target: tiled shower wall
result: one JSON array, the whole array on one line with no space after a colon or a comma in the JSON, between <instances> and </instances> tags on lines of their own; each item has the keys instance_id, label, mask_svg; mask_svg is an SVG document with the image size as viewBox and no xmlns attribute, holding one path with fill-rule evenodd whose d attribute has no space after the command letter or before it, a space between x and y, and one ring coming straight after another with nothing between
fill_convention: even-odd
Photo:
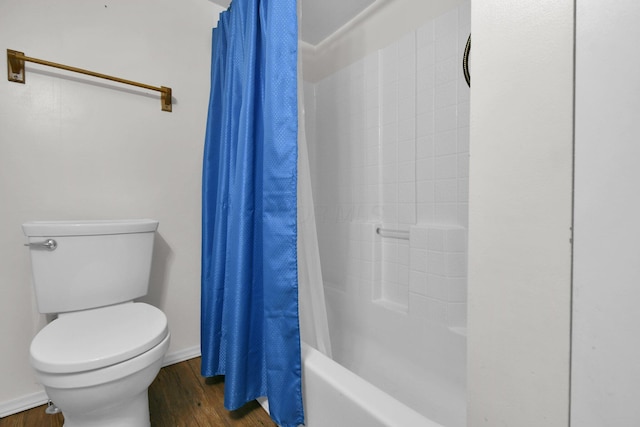
<instances>
[{"instance_id":1,"label":"tiled shower wall","mask_svg":"<svg viewBox=\"0 0 640 427\"><path fill-rule=\"evenodd\" d=\"M382 49L314 84L306 83L307 126L321 257L325 286L370 300L397 311L406 312L452 327L465 326L466 298L466 231L468 222L469 115L469 89L464 79L461 66L464 47L470 32L470 4L464 3ZM404 231L407 239L382 237L375 232L379 228Z\"/></svg>"}]
</instances>

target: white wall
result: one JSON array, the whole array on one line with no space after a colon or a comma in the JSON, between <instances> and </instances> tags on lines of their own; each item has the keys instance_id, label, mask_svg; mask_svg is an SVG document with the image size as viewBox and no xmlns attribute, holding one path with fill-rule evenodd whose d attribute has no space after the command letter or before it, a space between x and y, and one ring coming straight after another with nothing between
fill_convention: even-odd
<instances>
[{"instance_id":1,"label":"white wall","mask_svg":"<svg viewBox=\"0 0 640 427\"><path fill-rule=\"evenodd\" d=\"M606 2L593 0L577 2L576 63L576 127L575 216L571 424L576 427L617 426L640 426L638 380L640 376L640 325L640 313L636 307L640 296L640 241L638 184L640 180L640 171L637 166L640 151L638 121L640 114L640 83L637 78L638 58L635 52L640 33L637 20L640 15L640 3L633 1Z\"/></svg>"},{"instance_id":2,"label":"white wall","mask_svg":"<svg viewBox=\"0 0 640 427\"><path fill-rule=\"evenodd\" d=\"M571 276L572 156L574 9L573 0L528 2L488 0L472 2L472 11L470 213L469 223L468 426L567 427L569 413L569 363Z\"/></svg>"},{"instance_id":3,"label":"white wall","mask_svg":"<svg viewBox=\"0 0 640 427\"><path fill-rule=\"evenodd\" d=\"M172 87L174 100L173 113L161 112L159 94L28 63L25 85L0 81L0 235L2 242L0 249L0 343L0 409L10 409L27 396L40 391L28 362L30 340L44 323L34 307L27 250L23 246L21 223L30 220L66 219L153 218L160 220L149 300L167 313L173 338L169 354L198 352L199 344L200 211L201 159L209 91L210 35L221 8L206 0L168 1L141 0L136 2L68 0L52 2L44 0L7 0L0 2L0 38L3 42L2 55L7 47L32 56L154 85Z\"/></svg>"}]
</instances>

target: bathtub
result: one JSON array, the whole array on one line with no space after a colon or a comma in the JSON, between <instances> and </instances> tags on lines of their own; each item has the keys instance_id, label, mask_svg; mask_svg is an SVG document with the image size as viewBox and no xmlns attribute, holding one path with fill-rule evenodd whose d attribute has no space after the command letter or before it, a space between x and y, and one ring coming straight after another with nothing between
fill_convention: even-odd
<instances>
[{"instance_id":1,"label":"bathtub","mask_svg":"<svg viewBox=\"0 0 640 427\"><path fill-rule=\"evenodd\" d=\"M302 343L303 379L303 388L306 423L306 427L349 427L353 426L382 427L442 427L442 425L428 419L356 375L339 364L305 343Z\"/></svg>"},{"instance_id":2,"label":"bathtub","mask_svg":"<svg viewBox=\"0 0 640 427\"><path fill-rule=\"evenodd\" d=\"M440 424L430 420L363 379L309 345L302 341L301 350L303 369L303 390L306 427L357 427L361 426L374 427L445 427ZM257 399L265 410L269 412L268 400L264 398Z\"/></svg>"}]
</instances>

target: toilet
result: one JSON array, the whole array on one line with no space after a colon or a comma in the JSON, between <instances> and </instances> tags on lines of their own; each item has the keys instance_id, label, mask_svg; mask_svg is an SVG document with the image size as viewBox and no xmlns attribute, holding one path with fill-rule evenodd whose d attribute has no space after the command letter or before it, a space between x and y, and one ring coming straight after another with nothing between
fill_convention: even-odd
<instances>
[{"instance_id":1,"label":"toilet","mask_svg":"<svg viewBox=\"0 0 640 427\"><path fill-rule=\"evenodd\" d=\"M166 315L157 308L134 300L147 294L151 267L154 237L159 221L145 219L108 221L47 221L29 222L22 225L29 249L37 305L39 312L58 316L33 338L30 349L30 361L39 382L43 385L48 396L63 413L66 427L150 427L147 389L160 370L170 339Z\"/></svg>"}]
</instances>

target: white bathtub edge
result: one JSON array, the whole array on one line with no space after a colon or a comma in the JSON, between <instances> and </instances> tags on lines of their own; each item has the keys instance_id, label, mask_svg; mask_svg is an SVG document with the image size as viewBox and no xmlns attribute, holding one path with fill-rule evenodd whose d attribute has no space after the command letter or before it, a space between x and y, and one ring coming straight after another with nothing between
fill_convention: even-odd
<instances>
[{"instance_id":1,"label":"white bathtub edge","mask_svg":"<svg viewBox=\"0 0 640 427\"><path fill-rule=\"evenodd\" d=\"M306 381L304 385L306 398L319 398L326 401L332 397L327 395L313 396L314 380L325 380L337 394L333 396L352 403L356 409L361 410L376 421L382 426L391 427L403 427L407 426L424 427L443 427L442 425L427 419L422 415L374 386L305 343L302 343L302 356L304 375ZM306 421L309 426L313 426L313 418Z\"/></svg>"}]
</instances>

